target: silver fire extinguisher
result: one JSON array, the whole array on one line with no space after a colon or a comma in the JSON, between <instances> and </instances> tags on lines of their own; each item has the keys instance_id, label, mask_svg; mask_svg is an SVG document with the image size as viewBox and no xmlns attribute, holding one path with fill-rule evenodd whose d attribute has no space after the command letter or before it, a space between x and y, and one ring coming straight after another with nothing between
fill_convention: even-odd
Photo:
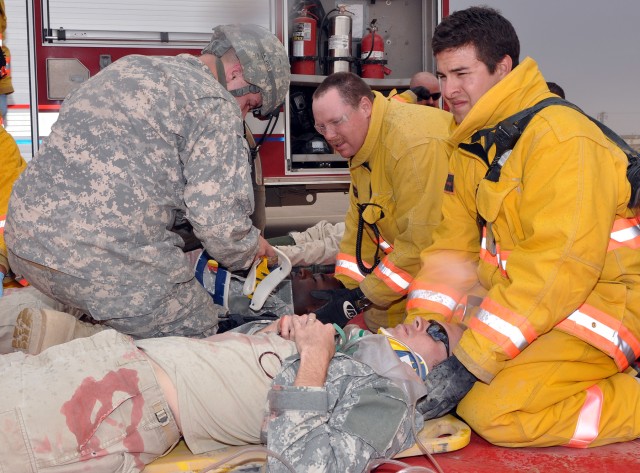
<instances>
[{"instance_id":1,"label":"silver fire extinguisher","mask_svg":"<svg viewBox=\"0 0 640 473\"><path fill-rule=\"evenodd\" d=\"M347 5L341 4L337 6L338 10L337 14L330 18L329 29L328 52L329 74L336 72L350 72L350 63L353 62L352 51L352 20L351 13L346 10Z\"/></svg>"}]
</instances>

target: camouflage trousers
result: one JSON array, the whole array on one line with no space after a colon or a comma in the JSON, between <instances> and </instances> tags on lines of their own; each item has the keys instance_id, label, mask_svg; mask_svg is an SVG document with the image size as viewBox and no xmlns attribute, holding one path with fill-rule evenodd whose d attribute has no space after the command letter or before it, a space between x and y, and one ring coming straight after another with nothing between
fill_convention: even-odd
<instances>
[{"instance_id":1,"label":"camouflage trousers","mask_svg":"<svg viewBox=\"0 0 640 473\"><path fill-rule=\"evenodd\" d=\"M151 364L129 337L108 329L92 337L77 339L65 344L55 346L36 356L14 353L0 356L0 430L0 472L33 473L39 472L62 473L93 471L141 471L145 465L170 450L180 439L179 429L155 377Z\"/></svg>"},{"instance_id":2,"label":"camouflage trousers","mask_svg":"<svg viewBox=\"0 0 640 473\"><path fill-rule=\"evenodd\" d=\"M228 312L224 307L214 304L209 294L194 278L183 283L173 283L160 281L153 285L138 285L131 283L91 280L76 277L21 258L9 251L8 257L13 271L26 279L29 283L48 296L65 305L87 315L92 322L103 324L136 338L153 338L167 336L184 336L198 338L210 336L217 332L218 317Z\"/></svg>"}]
</instances>

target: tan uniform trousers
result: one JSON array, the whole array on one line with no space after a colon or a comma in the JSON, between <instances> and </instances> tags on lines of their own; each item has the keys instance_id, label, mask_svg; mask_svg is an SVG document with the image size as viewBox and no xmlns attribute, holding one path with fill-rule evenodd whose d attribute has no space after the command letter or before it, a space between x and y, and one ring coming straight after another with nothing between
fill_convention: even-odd
<instances>
[{"instance_id":1,"label":"tan uniform trousers","mask_svg":"<svg viewBox=\"0 0 640 473\"><path fill-rule=\"evenodd\" d=\"M581 448L598 446L640 438L640 379L629 374L619 373L613 360L602 352L575 337L554 330L537 339L516 358L507 362L489 385L478 381L457 408L457 412L477 433L493 444L510 447L543 446L569 446Z\"/></svg>"},{"instance_id":2,"label":"tan uniform trousers","mask_svg":"<svg viewBox=\"0 0 640 473\"><path fill-rule=\"evenodd\" d=\"M111 330L106 330L92 337L77 339L66 344L55 346L36 356L13 353L0 357L0 471L13 473L130 472L141 471L145 465L169 450L180 438L179 430L155 377L151 364L134 345L131 338Z\"/></svg>"}]
</instances>

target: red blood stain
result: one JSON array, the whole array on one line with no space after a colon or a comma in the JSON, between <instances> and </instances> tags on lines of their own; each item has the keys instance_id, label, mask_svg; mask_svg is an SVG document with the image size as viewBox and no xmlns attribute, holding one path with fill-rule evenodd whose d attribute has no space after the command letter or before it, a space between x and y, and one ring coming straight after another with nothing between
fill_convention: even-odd
<instances>
[{"instance_id":1,"label":"red blood stain","mask_svg":"<svg viewBox=\"0 0 640 473\"><path fill-rule=\"evenodd\" d=\"M52 451L52 447L50 441L48 437L47 437L43 440L36 440L36 441L33 448L36 453L48 453Z\"/></svg>"},{"instance_id":2,"label":"red blood stain","mask_svg":"<svg viewBox=\"0 0 640 473\"><path fill-rule=\"evenodd\" d=\"M135 350L131 350L127 352L123 355L123 359L130 360L136 360L140 359L140 354L138 350L136 348Z\"/></svg>"},{"instance_id":3,"label":"red blood stain","mask_svg":"<svg viewBox=\"0 0 640 473\"><path fill-rule=\"evenodd\" d=\"M81 461L106 455L110 452L100 448L100 439L93 436L103 420L110 415L117 405L113 406L113 395L117 392L124 392L130 395L132 404L131 421L126 428L126 438L122 441L127 450L136 456L136 463L142 470L144 463L140 460L139 455L143 450L143 441L137 429L142 417L143 402L138 386L138 373L133 369L121 368L116 371L112 371L106 374L102 380L97 381L92 377L86 377L73 395L62 407L61 412L66 418L66 422L69 429L76 437ZM92 422L92 414L97 408L97 412Z\"/></svg>"}]
</instances>

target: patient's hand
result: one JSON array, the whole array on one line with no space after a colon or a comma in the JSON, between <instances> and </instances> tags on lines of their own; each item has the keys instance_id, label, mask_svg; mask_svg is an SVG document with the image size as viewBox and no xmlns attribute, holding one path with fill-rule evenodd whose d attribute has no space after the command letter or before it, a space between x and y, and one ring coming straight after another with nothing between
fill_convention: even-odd
<instances>
[{"instance_id":1,"label":"patient's hand","mask_svg":"<svg viewBox=\"0 0 640 473\"><path fill-rule=\"evenodd\" d=\"M282 319L278 319L268 325L257 332L255 333L274 333L279 334L280 329L279 325Z\"/></svg>"},{"instance_id":2,"label":"patient's hand","mask_svg":"<svg viewBox=\"0 0 640 473\"><path fill-rule=\"evenodd\" d=\"M319 387L324 385L329 364L335 352L335 328L330 324L324 324L318 321L313 313L300 316L291 316L283 319L283 337L294 341L300 355L300 364L294 385L299 386L315 386Z\"/></svg>"},{"instance_id":3,"label":"patient's hand","mask_svg":"<svg viewBox=\"0 0 640 473\"><path fill-rule=\"evenodd\" d=\"M295 315L286 315L281 317L278 321L278 333L281 337L295 342L295 329L294 325L300 327L300 324L294 324L294 321L303 322L306 327L307 322L316 322L316 315L312 313L308 314ZM321 322L317 321L316 328L325 325Z\"/></svg>"}]
</instances>

